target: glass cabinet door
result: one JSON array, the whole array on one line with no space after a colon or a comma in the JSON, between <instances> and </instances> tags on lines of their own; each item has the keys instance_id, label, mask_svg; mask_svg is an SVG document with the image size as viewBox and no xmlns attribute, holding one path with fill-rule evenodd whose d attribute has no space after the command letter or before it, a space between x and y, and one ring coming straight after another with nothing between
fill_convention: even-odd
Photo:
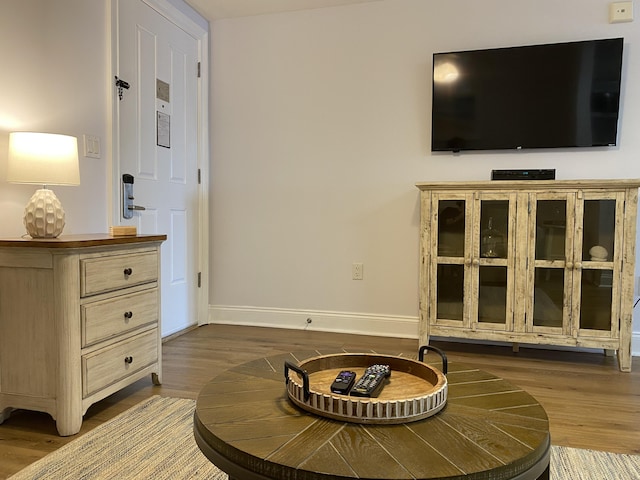
<instances>
[{"instance_id":1,"label":"glass cabinet door","mask_svg":"<svg viewBox=\"0 0 640 480\"><path fill-rule=\"evenodd\" d=\"M433 197L434 214L432 218L432 231L437 232L431 251L437 252L437 260L432 262L431 283L431 318L433 323L443 325L504 330L512 326L514 244L513 235L515 220L515 194L501 194L477 193L473 194L437 193Z\"/></svg>"},{"instance_id":2,"label":"glass cabinet door","mask_svg":"<svg viewBox=\"0 0 640 480\"><path fill-rule=\"evenodd\" d=\"M575 270L573 318L579 319L574 326L574 334L602 336L603 331L610 331L614 336L618 329L619 305L613 301L613 290L619 288L620 277L620 249L616 247L621 244L622 228L617 228L616 219L623 219L624 194L611 193L610 195L585 196L578 209L581 235L576 239L577 244L574 262Z\"/></svg>"},{"instance_id":3,"label":"glass cabinet door","mask_svg":"<svg viewBox=\"0 0 640 480\"><path fill-rule=\"evenodd\" d=\"M471 290L472 296L470 313L472 326L477 329L502 330L511 330L513 323L513 307L515 219L516 196L509 194L483 193L476 195L473 228L473 249L471 257Z\"/></svg>"},{"instance_id":4,"label":"glass cabinet door","mask_svg":"<svg viewBox=\"0 0 640 480\"><path fill-rule=\"evenodd\" d=\"M570 312L569 304L565 299L571 298L571 290L573 269L572 260L572 247L575 213L575 195L559 193L536 194L530 201L531 208L530 237L534 239L529 248L529 285L533 286L533 295L528 295L529 306L527 320L529 330L561 334L570 334Z\"/></svg>"},{"instance_id":5,"label":"glass cabinet door","mask_svg":"<svg viewBox=\"0 0 640 480\"><path fill-rule=\"evenodd\" d=\"M616 333L619 305L613 302L613 290L619 281L620 270L619 249L615 246L621 243L622 230L616 227L616 218L623 219L623 193L601 194L549 194L534 194L531 203L530 238L534 239L529 250L529 257L534 259L528 268L528 283L533 289L533 295L528 295L527 331L576 336L602 336L603 331Z\"/></svg>"},{"instance_id":6,"label":"glass cabinet door","mask_svg":"<svg viewBox=\"0 0 640 480\"><path fill-rule=\"evenodd\" d=\"M437 261L432 263L432 270L431 278L436 280L428 286L433 291L429 298L436 299L431 307L432 317L436 323L442 323L461 327L466 316L464 296L468 279L465 273L465 256L469 250L468 239L466 234L468 222L472 217L472 207L471 196L463 194L434 194L432 204L435 210L432 220L432 231L437 232L431 251L437 252Z\"/></svg>"}]
</instances>

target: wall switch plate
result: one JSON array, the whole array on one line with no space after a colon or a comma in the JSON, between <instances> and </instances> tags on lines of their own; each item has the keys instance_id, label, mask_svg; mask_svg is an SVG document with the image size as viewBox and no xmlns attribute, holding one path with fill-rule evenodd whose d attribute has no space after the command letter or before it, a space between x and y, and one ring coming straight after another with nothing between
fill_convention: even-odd
<instances>
[{"instance_id":1,"label":"wall switch plate","mask_svg":"<svg viewBox=\"0 0 640 480\"><path fill-rule=\"evenodd\" d=\"M633 22L633 1L627 1L625 2L614 2L610 3L609 10L609 22L612 23Z\"/></svg>"},{"instance_id":2,"label":"wall switch plate","mask_svg":"<svg viewBox=\"0 0 640 480\"><path fill-rule=\"evenodd\" d=\"M91 158L101 158L101 152L100 137L97 136L84 134L83 136L84 146L84 156Z\"/></svg>"}]
</instances>

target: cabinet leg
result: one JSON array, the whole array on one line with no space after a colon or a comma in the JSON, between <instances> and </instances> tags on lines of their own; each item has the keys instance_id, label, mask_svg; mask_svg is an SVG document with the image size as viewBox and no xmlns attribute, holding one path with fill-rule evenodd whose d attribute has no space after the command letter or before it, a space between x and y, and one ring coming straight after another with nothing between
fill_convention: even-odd
<instances>
[{"instance_id":1,"label":"cabinet leg","mask_svg":"<svg viewBox=\"0 0 640 480\"><path fill-rule=\"evenodd\" d=\"M14 409L12 407L8 407L0 411L0 424L1 424L10 417L10 416Z\"/></svg>"},{"instance_id":2,"label":"cabinet leg","mask_svg":"<svg viewBox=\"0 0 640 480\"><path fill-rule=\"evenodd\" d=\"M519 343L514 342L513 344L512 342L512 349L513 353L518 353L519 351Z\"/></svg>"},{"instance_id":3,"label":"cabinet leg","mask_svg":"<svg viewBox=\"0 0 640 480\"><path fill-rule=\"evenodd\" d=\"M60 436L71 436L76 434L80 431L83 419L81 415L76 418L72 418L70 415L67 419L62 414L56 421L56 425L58 432Z\"/></svg>"},{"instance_id":4,"label":"cabinet leg","mask_svg":"<svg viewBox=\"0 0 640 480\"><path fill-rule=\"evenodd\" d=\"M625 372L631 372L631 368L632 358L630 354L625 355L621 350L618 350L618 359L619 367L620 371Z\"/></svg>"},{"instance_id":5,"label":"cabinet leg","mask_svg":"<svg viewBox=\"0 0 640 480\"><path fill-rule=\"evenodd\" d=\"M152 383L155 385L161 385L162 383L161 375L159 373L155 373L155 372L151 374L152 376Z\"/></svg>"}]
</instances>

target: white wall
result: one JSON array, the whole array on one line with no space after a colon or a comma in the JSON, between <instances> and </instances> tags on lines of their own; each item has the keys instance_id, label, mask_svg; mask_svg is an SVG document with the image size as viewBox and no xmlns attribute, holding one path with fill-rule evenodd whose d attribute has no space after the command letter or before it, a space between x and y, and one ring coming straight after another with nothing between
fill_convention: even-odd
<instances>
[{"instance_id":1,"label":"white wall","mask_svg":"<svg viewBox=\"0 0 640 480\"><path fill-rule=\"evenodd\" d=\"M413 185L419 181L489 179L492 168L557 168L557 178L640 178L640 64L638 23L608 24L608 0L541 0L534 2L455 0L385 0L377 2L308 11L215 21L212 27L212 108L211 284L210 289L211 321L281 325L304 328L307 315L315 321L308 328L365 331L416 335L418 308L418 191ZM431 61L433 52L567 41L625 36L625 61L619 148L435 155L430 153ZM351 263L364 263L364 281L351 281ZM636 354L640 354L640 321L636 318Z\"/></svg>"},{"instance_id":2,"label":"white wall","mask_svg":"<svg viewBox=\"0 0 640 480\"><path fill-rule=\"evenodd\" d=\"M12 131L39 131L72 135L79 139L81 185L77 187L61 186L52 187L62 203L66 214L65 234L108 232L110 211L112 140L111 126L114 90L111 63L111 0L0 0L0 58L2 62L0 76L0 238L22 236L25 232L22 221L24 207L37 186L9 184L5 181L8 134ZM102 158L96 159L83 157L83 134L98 136L101 140ZM170 4L206 30L207 22L181 0L156 0Z\"/></svg>"},{"instance_id":3,"label":"white wall","mask_svg":"<svg viewBox=\"0 0 640 480\"><path fill-rule=\"evenodd\" d=\"M315 320L310 327L358 331L377 330L403 335L415 334L417 314L419 192L413 186L416 181L487 179L492 168L557 168L559 178L640 178L640 63L636 52L640 34L637 23L610 25L607 21L608 1L580 0L527 2L456 0L436 3L422 0L386 0L360 5L219 21L212 26L212 124L211 271L210 300L213 319L302 326L309 315ZM620 145L617 149L495 154L430 155L430 54L437 51L571 40L624 36L626 53ZM22 212L35 187L4 182L8 131L37 130L82 136L83 132L102 138L103 159L80 158L81 186L54 188L67 213L66 234L108 230L108 179L110 175L110 104L109 0L2 0L0 23L0 238L23 235ZM364 262L364 281L350 280L352 262ZM635 316L635 352L640 355L640 320Z\"/></svg>"},{"instance_id":4,"label":"white wall","mask_svg":"<svg viewBox=\"0 0 640 480\"><path fill-rule=\"evenodd\" d=\"M21 130L68 134L82 138L83 133L99 136L102 141L103 159L82 158L82 141L79 145L81 185L77 187L62 186L53 187L66 212L65 234L107 231L106 195L110 153L107 138L108 126L110 122L107 94L108 90L107 33L107 2L103 0L2 0L0 19L0 56L2 63L0 70L0 213L0 237L17 237L25 233L22 221L24 207L37 186L9 184L5 181L8 132Z\"/></svg>"},{"instance_id":5,"label":"white wall","mask_svg":"<svg viewBox=\"0 0 640 480\"><path fill-rule=\"evenodd\" d=\"M112 70L111 31L112 0L0 0L0 151L0 238L19 237L26 233L22 222L24 206L38 186L9 184L5 180L8 136L11 131L24 130L70 134L79 138L81 185L76 187L53 186L66 211L66 226L63 234L106 233L111 222L112 133L111 129L113 105L117 101ZM154 0L168 11L178 10L204 29L208 29L208 24L181 0ZM102 159L83 157L83 134L95 135L101 139ZM187 319L183 329L194 319Z\"/></svg>"}]
</instances>

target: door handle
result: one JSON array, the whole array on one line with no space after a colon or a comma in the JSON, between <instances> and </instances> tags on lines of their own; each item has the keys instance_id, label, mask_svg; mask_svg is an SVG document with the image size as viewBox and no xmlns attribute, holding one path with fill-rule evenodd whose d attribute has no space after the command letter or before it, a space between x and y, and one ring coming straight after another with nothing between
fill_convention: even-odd
<instances>
[{"instance_id":1,"label":"door handle","mask_svg":"<svg viewBox=\"0 0 640 480\"><path fill-rule=\"evenodd\" d=\"M133 212L146 210L146 208L142 206L134 205L133 202L134 198L133 191L134 177L129 174L124 174L122 177L122 200L123 210L122 214L124 219L129 219L133 218Z\"/></svg>"}]
</instances>

